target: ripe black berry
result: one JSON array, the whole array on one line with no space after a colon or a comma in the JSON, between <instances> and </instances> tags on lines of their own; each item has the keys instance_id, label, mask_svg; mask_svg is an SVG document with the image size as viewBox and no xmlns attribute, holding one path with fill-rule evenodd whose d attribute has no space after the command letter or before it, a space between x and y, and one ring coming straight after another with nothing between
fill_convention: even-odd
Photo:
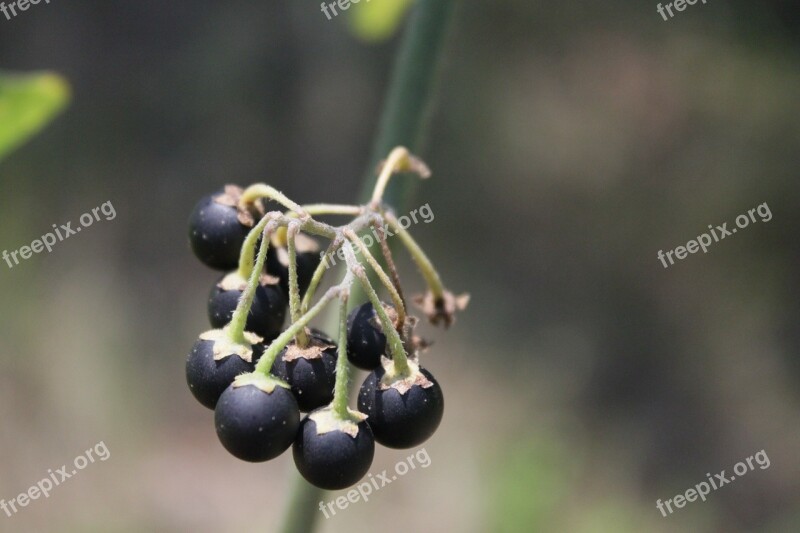
<instances>
[{"instance_id":1,"label":"ripe black berry","mask_svg":"<svg viewBox=\"0 0 800 533\"><path fill-rule=\"evenodd\" d=\"M231 270L237 267L241 248L250 229L239 221L236 201L242 190L234 186L226 186L224 191L204 197L195 207L190 217L189 224L189 238L192 249L198 259L211 268L221 270Z\"/></svg>"},{"instance_id":2,"label":"ripe black berry","mask_svg":"<svg viewBox=\"0 0 800 533\"><path fill-rule=\"evenodd\" d=\"M335 372L337 357L336 345L322 334L311 334L309 346L305 348L300 348L294 343L289 344L277 357L272 368L272 373L290 384L301 411L308 412L328 404L332 401L335 382Z\"/></svg>"},{"instance_id":3,"label":"ripe black berry","mask_svg":"<svg viewBox=\"0 0 800 533\"><path fill-rule=\"evenodd\" d=\"M314 419L319 413L324 415L330 412L324 409L315 412L304 419L301 424L293 446L293 457L297 469L306 480L317 487L328 490L337 490L346 488L354 484L365 475L371 466L374 455L374 438L369 426L365 421L349 423L353 431L348 432L342 429L332 429L320 434L317 429L325 424L322 420L319 425Z\"/></svg>"},{"instance_id":4,"label":"ripe black berry","mask_svg":"<svg viewBox=\"0 0 800 533\"><path fill-rule=\"evenodd\" d=\"M215 340L198 339L186 361L186 379L192 394L201 404L210 409L214 409L220 396L238 375L254 371L254 363L263 352L263 347L259 345L253 345L252 362L247 362L238 355L231 354L221 359L215 360L214 355Z\"/></svg>"},{"instance_id":5,"label":"ripe black berry","mask_svg":"<svg viewBox=\"0 0 800 533\"><path fill-rule=\"evenodd\" d=\"M374 434L376 441L390 448L409 448L420 444L429 438L436 430L443 416L444 402L442 391L438 383L426 369L414 370L414 364L409 362L414 371L411 377L404 380L396 381L388 387L381 382L387 370L381 367L370 373L361 387L358 399L358 409L368 415L369 424Z\"/></svg>"},{"instance_id":6,"label":"ripe black berry","mask_svg":"<svg viewBox=\"0 0 800 533\"><path fill-rule=\"evenodd\" d=\"M218 437L225 448L234 456L245 461L260 462L272 459L283 453L292 443L296 435L300 420L299 410L293 395L285 387L277 386L269 393L254 385L249 384L241 386L230 385L219 399L215 412L215 424Z\"/></svg>"},{"instance_id":7,"label":"ripe black berry","mask_svg":"<svg viewBox=\"0 0 800 533\"><path fill-rule=\"evenodd\" d=\"M281 331L285 319L287 299L283 290L269 278L265 276L256 290L251 308L246 321L245 330L252 332L269 341L275 338ZM229 323L246 286L246 281L236 282L237 274L231 274L220 279L212 288L210 293L207 307L210 323L215 328L221 328Z\"/></svg>"},{"instance_id":8,"label":"ripe black berry","mask_svg":"<svg viewBox=\"0 0 800 533\"><path fill-rule=\"evenodd\" d=\"M383 333L372 303L368 301L350 312L347 324L347 348L348 358L353 365L364 370L374 370L380 366L382 355L386 354L386 337Z\"/></svg>"}]
</instances>

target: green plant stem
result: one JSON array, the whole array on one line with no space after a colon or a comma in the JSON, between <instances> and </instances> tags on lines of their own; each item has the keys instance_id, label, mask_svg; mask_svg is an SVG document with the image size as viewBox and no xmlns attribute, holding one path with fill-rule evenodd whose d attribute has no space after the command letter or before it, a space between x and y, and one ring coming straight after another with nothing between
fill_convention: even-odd
<instances>
[{"instance_id":1,"label":"green plant stem","mask_svg":"<svg viewBox=\"0 0 800 533\"><path fill-rule=\"evenodd\" d=\"M292 323L298 322L300 315L300 301L297 268L296 237L300 226L295 222L289 224L287 231L287 247L289 259L289 288L290 314ZM296 338L297 345L302 348L308 347L309 339L305 332L305 328L301 328L298 332Z\"/></svg>"},{"instance_id":2,"label":"green plant stem","mask_svg":"<svg viewBox=\"0 0 800 533\"><path fill-rule=\"evenodd\" d=\"M387 338L387 342L392 359L394 363L394 368L397 375L404 375L409 372L409 368L406 354L402 339L396 330L391 320L388 316L376 292L371 284L364 268L357 260L351 243L345 243L345 255L348 263L348 267L359 281L363 290L372 304L375 311L381 323L382 329L384 334Z\"/></svg>"},{"instance_id":3,"label":"green plant stem","mask_svg":"<svg viewBox=\"0 0 800 533\"><path fill-rule=\"evenodd\" d=\"M339 285L328 290L312 308L303 315L271 343L256 365L255 372L259 372L266 376L268 376L275 360L277 356L297 334L301 329L305 328L312 319L317 316L326 305L339 294L342 289Z\"/></svg>"},{"instance_id":4,"label":"green plant stem","mask_svg":"<svg viewBox=\"0 0 800 533\"><path fill-rule=\"evenodd\" d=\"M414 153L418 153L426 116L435 83L435 74L442 51L444 39L454 0L419 0L412 11L394 66L389 89L381 119L378 133L367 168L361 199L365 203L371 197L375 166L395 146L402 145L407 147ZM317 503L322 499L323 491L306 482L300 475L296 473L296 481L280 531L284 533L312 533L321 513L316 510ZM386 191L384 200L397 208L405 206L414 181L408 180ZM358 301L354 296L351 300Z\"/></svg>"},{"instance_id":5,"label":"green plant stem","mask_svg":"<svg viewBox=\"0 0 800 533\"><path fill-rule=\"evenodd\" d=\"M342 420L348 420L350 417L348 410L349 388L349 361L347 355L347 310L348 294L344 293L340 296L339 321L338 356L336 366L336 374L334 392L334 397L332 403L332 410L337 417Z\"/></svg>"},{"instance_id":6,"label":"green plant stem","mask_svg":"<svg viewBox=\"0 0 800 533\"><path fill-rule=\"evenodd\" d=\"M246 206L261 198L266 198L277 202L286 208L291 210L301 216L305 214L303 208L298 204L291 200L275 188L265 184L260 183L249 186L242 194L240 201L242 205Z\"/></svg>"},{"instance_id":7,"label":"green plant stem","mask_svg":"<svg viewBox=\"0 0 800 533\"><path fill-rule=\"evenodd\" d=\"M355 233L350 230L345 230L345 235L351 243L357 246L374 272L385 287L389 293L398 315L398 325L396 329L401 331L406 317L406 312L403 300L392 281L371 253L368 248Z\"/></svg>"},{"instance_id":8,"label":"green plant stem","mask_svg":"<svg viewBox=\"0 0 800 533\"><path fill-rule=\"evenodd\" d=\"M362 201L368 201L371 197L375 167L396 146L405 146L413 153L418 154L423 131L436 81L436 73L451 12L455 4L454 0L419 0L413 10L394 66L378 133L367 168L367 174L362 192ZM411 184L402 185L389 190L384 196L386 202L396 207L405 205L411 189Z\"/></svg>"},{"instance_id":9,"label":"green plant stem","mask_svg":"<svg viewBox=\"0 0 800 533\"><path fill-rule=\"evenodd\" d=\"M254 267L255 251L258 240L262 235L264 228L269 221L275 219L276 213L268 213L252 228L245 239L241 250L237 272L243 279L249 279Z\"/></svg>"},{"instance_id":10,"label":"green plant stem","mask_svg":"<svg viewBox=\"0 0 800 533\"><path fill-rule=\"evenodd\" d=\"M386 235L383 231L376 232L381 250L383 256L390 274L393 283L401 300L405 305L405 299L403 293L398 271L392 256L391 248L388 243ZM376 224L383 225L383 218L377 215L370 224L375 229Z\"/></svg>"},{"instance_id":11,"label":"green plant stem","mask_svg":"<svg viewBox=\"0 0 800 533\"><path fill-rule=\"evenodd\" d=\"M230 322L226 329L229 339L234 342L242 344L247 343L244 334L245 326L260 279L263 269L269 245L269 239L272 228L271 222L268 217L264 217L251 233L255 232L260 228L263 230L261 243L255 265L250 274L247 285L241 297L233 314Z\"/></svg>"},{"instance_id":12,"label":"green plant stem","mask_svg":"<svg viewBox=\"0 0 800 533\"><path fill-rule=\"evenodd\" d=\"M409 153L405 147L398 147L393 149L383 166L375 185L370 204L374 208L380 205L387 186L391 178L400 167L403 166L403 163L408 161Z\"/></svg>"},{"instance_id":13,"label":"green plant stem","mask_svg":"<svg viewBox=\"0 0 800 533\"><path fill-rule=\"evenodd\" d=\"M440 299L444 296L445 288L438 273L430 260L422 249L412 237L408 231L403 229L399 224L396 218L391 213L386 213L385 218L390 227L401 240L419 269L433 295L436 300Z\"/></svg>"},{"instance_id":14,"label":"green plant stem","mask_svg":"<svg viewBox=\"0 0 800 533\"><path fill-rule=\"evenodd\" d=\"M301 314L306 311L325 273L330 267L327 262L328 258L332 257L341 245L342 239L337 238L332 241L330 245L315 271L301 303Z\"/></svg>"},{"instance_id":15,"label":"green plant stem","mask_svg":"<svg viewBox=\"0 0 800 533\"><path fill-rule=\"evenodd\" d=\"M313 216L320 215L342 215L357 216L363 213L363 208L360 206L333 204L322 204L310 204L301 206L306 213Z\"/></svg>"}]
</instances>

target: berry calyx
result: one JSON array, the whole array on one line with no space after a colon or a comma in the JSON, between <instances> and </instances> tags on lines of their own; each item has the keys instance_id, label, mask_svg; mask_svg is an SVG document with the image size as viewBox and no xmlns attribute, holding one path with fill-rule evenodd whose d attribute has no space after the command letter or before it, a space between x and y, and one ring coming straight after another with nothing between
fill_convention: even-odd
<instances>
[{"instance_id":1,"label":"berry calyx","mask_svg":"<svg viewBox=\"0 0 800 533\"><path fill-rule=\"evenodd\" d=\"M205 197L198 202L189 218L189 238L191 247L196 257L202 262L211 268L219 270L231 270L236 268L242 246L251 228L241 221L249 219L238 207L239 199L242 193L242 189L233 185L226 185L223 191Z\"/></svg>"},{"instance_id":2,"label":"berry calyx","mask_svg":"<svg viewBox=\"0 0 800 533\"><path fill-rule=\"evenodd\" d=\"M311 334L308 346L301 347L295 342L290 343L278 356L272 366L272 374L286 381L291 387L301 411L308 412L329 404L333 399L337 358L336 344L329 339L323 340L327 336Z\"/></svg>"},{"instance_id":3,"label":"berry calyx","mask_svg":"<svg viewBox=\"0 0 800 533\"><path fill-rule=\"evenodd\" d=\"M266 275L261 275L254 295L253 302L248 314L244 330L254 332L268 341L276 337L281 331L285 319L287 302L286 294L277 284L277 279ZM237 272L233 272L219 279L210 292L207 307L210 324L216 328L221 328L230 323L237 306L247 286L247 280Z\"/></svg>"},{"instance_id":4,"label":"berry calyx","mask_svg":"<svg viewBox=\"0 0 800 533\"><path fill-rule=\"evenodd\" d=\"M293 445L293 458L298 471L310 483L325 490L337 490L346 488L358 482L368 471L373 461L375 444L374 436L362 413L350 410L348 419L342 420L328 407L310 413L302 422Z\"/></svg>"},{"instance_id":5,"label":"berry calyx","mask_svg":"<svg viewBox=\"0 0 800 533\"><path fill-rule=\"evenodd\" d=\"M380 320L376 313L372 303L368 301L350 312L347 323L347 352L348 358L353 365L364 370L373 370L381 365L381 357L387 353L387 340L382 330ZM385 309L390 307L384 304ZM391 313L387 312L391 317Z\"/></svg>"},{"instance_id":6,"label":"berry calyx","mask_svg":"<svg viewBox=\"0 0 800 533\"><path fill-rule=\"evenodd\" d=\"M215 424L218 437L223 446L234 456L247 462L264 462L280 455L291 446L296 436L300 421L299 408L287 385L267 376L259 374L245 374L236 379L223 393L220 397L215 410Z\"/></svg>"},{"instance_id":7,"label":"berry calyx","mask_svg":"<svg viewBox=\"0 0 800 533\"><path fill-rule=\"evenodd\" d=\"M442 419L444 408L444 400L441 388L431 373L420 367L413 360L408 360L408 373L395 374L393 362L384 358L382 366L369 374L361 387L358 398L358 409L369 416L369 423L377 442L391 448L409 448L424 442L434 433Z\"/></svg>"},{"instance_id":8,"label":"berry calyx","mask_svg":"<svg viewBox=\"0 0 800 533\"><path fill-rule=\"evenodd\" d=\"M185 369L187 383L193 395L201 404L210 409L214 409L221 395L238 375L253 371L255 363L263 352L264 347L260 344L261 338L251 334L246 334L251 343L249 347L230 343L225 334L220 330L212 330L201 335L194 345L187 359Z\"/></svg>"}]
</instances>

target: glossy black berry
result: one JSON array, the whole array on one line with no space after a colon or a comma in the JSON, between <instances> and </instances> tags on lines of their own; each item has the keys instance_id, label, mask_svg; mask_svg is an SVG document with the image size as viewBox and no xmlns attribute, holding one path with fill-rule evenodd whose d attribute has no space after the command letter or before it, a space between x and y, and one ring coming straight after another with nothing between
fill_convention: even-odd
<instances>
[{"instance_id":1,"label":"glossy black berry","mask_svg":"<svg viewBox=\"0 0 800 533\"><path fill-rule=\"evenodd\" d=\"M375 444L372 432L365 421L358 423L358 431L355 437L340 430L334 430L321 434L317 434L317 423L307 416L301 424L293 448L293 458L298 471L310 483L325 490L337 490L346 488L358 482L368 471L373 461Z\"/></svg>"},{"instance_id":2,"label":"glossy black berry","mask_svg":"<svg viewBox=\"0 0 800 533\"><path fill-rule=\"evenodd\" d=\"M220 396L239 374L252 372L255 365L234 354L219 360L214 360L214 341L200 339L195 344L186 361L186 379L192 394L201 404L210 409L214 409ZM263 352L263 347L259 345L253 345L253 361L257 360Z\"/></svg>"},{"instance_id":3,"label":"glossy black berry","mask_svg":"<svg viewBox=\"0 0 800 533\"><path fill-rule=\"evenodd\" d=\"M383 333L377 315L371 302L367 302L349 312L347 324L347 351L349 361L355 366L364 370L373 370L379 367L381 363L381 356L386 353L386 337Z\"/></svg>"},{"instance_id":4,"label":"glossy black berry","mask_svg":"<svg viewBox=\"0 0 800 533\"><path fill-rule=\"evenodd\" d=\"M429 438L436 430L443 416L444 404L442 390L428 370L420 368L422 374L432 386L426 387L415 383L404 393L393 387L383 390L380 383L385 371L382 366L368 375L359 392L358 403L358 410L368 415L368 421L377 442L391 448L409 448L420 444Z\"/></svg>"},{"instance_id":5,"label":"glossy black berry","mask_svg":"<svg viewBox=\"0 0 800 533\"><path fill-rule=\"evenodd\" d=\"M273 365L272 373L290 384L301 411L308 412L329 404L333 399L337 353L335 344L323 334L316 335L312 334L308 349L299 349L293 342L278 355Z\"/></svg>"},{"instance_id":6,"label":"glossy black berry","mask_svg":"<svg viewBox=\"0 0 800 533\"><path fill-rule=\"evenodd\" d=\"M238 387L232 385L224 391L219 400L215 412L215 424L218 437L225 448L234 456L245 461L260 462L269 460L278 456L291 446L297 433L300 421L300 414L296 401L290 391L277 385L272 392L268 393L253 385L246 385Z\"/></svg>"},{"instance_id":7,"label":"glossy black berry","mask_svg":"<svg viewBox=\"0 0 800 533\"><path fill-rule=\"evenodd\" d=\"M250 229L239 221L237 208L228 199L230 195L225 191L204 197L196 206L190 216L189 225L189 237L192 250L199 260L211 268L221 270L234 270L238 264L241 248ZM226 191L232 191L229 186Z\"/></svg>"},{"instance_id":8,"label":"glossy black berry","mask_svg":"<svg viewBox=\"0 0 800 533\"><path fill-rule=\"evenodd\" d=\"M286 293L276 284L271 284L265 281L257 287L249 314L245 326L245 330L254 333L268 341L273 339L280 334L285 318L287 302ZM226 277L222 277L211 289L207 306L209 320L213 328L222 328L229 323L244 289L244 285L227 290L219 286Z\"/></svg>"}]
</instances>

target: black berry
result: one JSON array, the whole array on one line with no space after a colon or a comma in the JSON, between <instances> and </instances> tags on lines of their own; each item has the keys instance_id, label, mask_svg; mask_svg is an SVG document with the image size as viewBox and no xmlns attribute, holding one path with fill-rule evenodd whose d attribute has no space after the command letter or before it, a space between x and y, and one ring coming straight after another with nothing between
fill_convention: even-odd
<instances>
[{"instance_id":1,"label":"black berry","mask_svg":"<svg viewBox=\"0 0 800 533\"><path fill-rule=\"evenodd\" d=\"M232 270L237 266L242 246L250 228L242 224L238 217L238 212L234 199L237 195L236 191L241 191L237 187L227 186L224 191L204 197L196 206L190 217L189 224L189 237L192 250L199 260L211 268L221 270Z\"/></svg>"},{"instance_id":2,"label":"black berry","mask_svg":"<svg viewBox=\"0 0 800 533\"><path fill-rule=\"evenodd\" d=\"M278 336L281 331L285 319L287 300L285 293L278 285L265 279L256 289L252 305L246 321L245 330L252 332L269 341ZM223 276L212 288L209 297L207 307L210 322L213 328L221 328L229 323L245 288L244 280L240 286L225 285L227 276Z\"/></svg>"},{"instance_id":3,"label":"black berry","mask_svg":"<svg viewBox=\"0 0 800 533\"><path fill-rule=\"evenodd\" d=\"M260 462L272 459L283 453L292 443L296 435L300 421L299 409L293 395L285 388L277 386L269 393L253 385L236 386L230 385L219 398L215 412L215 424L218 437L225 448L234 456L245 461Z\"/></svg>"},{"instance_id":4,"label":"black berry","mask_svg":"<svg viewBox=\"0 0 800 533\"><path fill-rule=\"evenodd\" d=\"M293 446L293 458L298 471L310 483L325 490L337 490L346 488L354 484L366 474L372 463L374 455L374 437L367 423L363 421L357 424L357 432L355 437L337 428L319 435L317 423L308 416L302 422Z\"/></svg>"},{"instance_id":5,"label":"black berry","mask_svg":"<svg viewBox=\"0 0 800 533\"><path fill-rule=\"evenodd\" d=\"M367 302L349 312L347 324L347 348L348 358L353 365L364 370L373 370L379 367L381 362L381 356L386 353L386 337L383 333L377 315L371 302Z\"/></svg>"},{"instance_id":6,"label":"black berry","mask_svg":"<svg viewBox=\"0 0 800 533\"><path fill-rule=\"evenodd\" d=\"M377 442L391 448L409 448L420 444L429 438L436 430L443 416L444 402L442 391L438 383L427 370L420 368L416 381L405 380L399 388L392 387L384 388L380 384L385 372L385 368L381 367L368 375L361 388L358 399L358 409L369 416L368 420Z\"/></svg>"},{"instance_id":7,"label":"black berry","mask_svg":"<svg viewBox=\"0 0 800 533\"><path fill-rule=\"evenodd\" d=\"M253 345L253 352L252 362L247 362L235 353L219 360L214 359L214 349L215 341L199 339L195 344L186 361L186 379L192 394L201 404L210 409L214 409L220 396L238 375L254 371L254 363L263 352L263 347L259 345Z\"/></svg>"},{"instance_id":8,"label":"black berry","mask_svg":"<svg viewBox=\"0 0 800 533\"><path fill-rule=\"evenodd\" d=\"M329 404L333 399L333 392L335 384L335 372L337 357L336 345L323 334L311 334L311 341L307 348L298 348L294 342L287 346L277 357L273 365L272 373L290 384L301 411L308 412Z\"/></svg>"}]
</instances>

